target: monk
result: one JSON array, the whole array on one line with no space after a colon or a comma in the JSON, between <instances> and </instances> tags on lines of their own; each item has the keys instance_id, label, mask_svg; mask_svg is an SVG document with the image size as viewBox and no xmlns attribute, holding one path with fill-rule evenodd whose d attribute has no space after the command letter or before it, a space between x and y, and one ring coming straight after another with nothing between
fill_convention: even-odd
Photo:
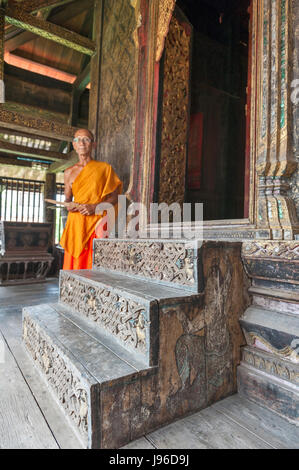
<instances>
[{"instance_id":1,"label":"monk","mask_svg":"<svg viewBox=\"0 0 299 470\"><path fill-rule=\"evenodd\" d=\"M65 201L79 203L79 205L69 204L67 208L69 212L66 225L60 242L65 251L64 258L63 269L67 270L80 269L90 269L92 266L92 255L93 239L97 237L100 239L104 232L104 225L101 229L101 220L103 214L95 214L96 207L101 202L109 203L113 205L117 204L118 196L121 192L122 188L122 183L112 168L108 163L94 160L91 155L95 144L93 134L87 129L80 129L74 134L73 145L80 161L66 170L64 174L65 194ZM97 231L97 236L95 230L96 226L100 227Z\"/></svg>"}]
</instances>

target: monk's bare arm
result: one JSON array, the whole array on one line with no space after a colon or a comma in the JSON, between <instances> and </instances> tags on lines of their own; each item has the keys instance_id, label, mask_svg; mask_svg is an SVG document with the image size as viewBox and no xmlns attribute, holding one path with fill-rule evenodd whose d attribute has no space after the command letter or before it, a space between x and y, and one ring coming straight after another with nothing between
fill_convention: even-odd
<instances>
[{"instance_id":1,"label":"monk's bare arm","mask_svg":"<svg viewBox=\"0 0 299 470\"><path fill-rule=\"evenodd\" d=\"M72 175L73 166L64 171L64 186L65 202L72 202L73 197L71 181ZM68 206L66 207L69 212L77 212L78 210L77 208L73 208L71 204L68 208Z\"/></svg>"},{"instance_id":2,"label":"monk's bare arm","mask_svg":"<svg viewBox=\"0 0 299 470\"><path fill-rule=\"evenodd\" d=\"M65 202L71 202L73 197L71 184L70 183L70 177L71 171L70 167L69 169L65 170L64 175L64 186Z\"/></svg>"}]
</instances>

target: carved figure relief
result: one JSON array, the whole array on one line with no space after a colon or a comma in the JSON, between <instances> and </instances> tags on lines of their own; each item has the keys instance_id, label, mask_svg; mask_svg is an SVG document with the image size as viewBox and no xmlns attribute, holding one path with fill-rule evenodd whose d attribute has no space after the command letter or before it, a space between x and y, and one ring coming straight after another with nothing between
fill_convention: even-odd
<instances>
[{"instance_id":1,"label":"carved figure relief","mask_svg":"<svg viewBox=\"0 0 299 470\"><path fill-rule=\"evenodd\" d=\"M38 367L46 374L47 381L55 394L58 398L61 405L69 417L74 423L85 442L87 442L88 420L88 396L86 390L82 387L79 376L77 376L74 370L70 370L60 353L56 348L51 346L51 341L46 337L45 333L37 329L35 324L29 317L25 316L23 324L23 339L26 346Z\"/></svg>"},{"instance_id":2,"label":"carved figure relief","mask_svg":"<svg viewBox=\"0 0 299 470\"><path fill-rule=\"evenodd\" d=\"M135 301L121 296L114 291L101 287L95 286L91 283L86 282L69 275L62 272L61 275L60 294L60 298L63 303L72 307L78 312L98 324L104 329L110 332L126 346L133 348L138 352L145 354L147 351L147 343L146 339L149 335L149 325L148 314L146 306Z\"/></svg>"}]
</instances>

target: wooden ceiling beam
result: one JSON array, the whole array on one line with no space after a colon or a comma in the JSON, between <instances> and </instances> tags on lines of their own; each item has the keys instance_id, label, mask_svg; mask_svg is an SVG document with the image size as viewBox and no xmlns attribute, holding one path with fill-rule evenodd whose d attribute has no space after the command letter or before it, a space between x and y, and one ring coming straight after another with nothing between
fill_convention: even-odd
<instances>
[{"instance_id":1,"label":"wooden ceiling beam","mask_svg":"<svg viewBox=\"0 0 299 470\"><path fill-rule=\"evenodd\" d=\"M37 148L29 147L12 143L6 140L4 141L0 140L0 152L3 151L9 154L11 154L33 158L37 158L56 161L65 160L66 154L61 153Z\"/></svg>"},{"instance_id":2,"label":"wooden ceiling beam","mask_svg":"<svg viewBox=\"0 0 299 470\"><path fill-rule=\"evenodd\" d=\"M0 152L0 164L5 164L29 167L32 167L32 163L34 162L30 162L25 160L18 160L17 158L13 157L8 157Z\"/></svg>"},{"instance_id":3,"label":"wooden ceiling beam","mask_svg":"<svg viewBox=\"0 0 299 470\"><path fill-rule=\"evenodd\" d=\"M30 139L36 139L45 140L45 138L44 136L40 136L29 134L31 133L19 131L17 132L12 129L4 128L0 127L0 134L5 134L14 136L23 137ZM60 145L61 140L56 140L52 138L47 137L47 139L46 140L52 143L52 145L56 146Z\"/></svg>"},{"instance_id":4,"label":"wooden ceiling beam","mask_svg":"<svg viewBox=\"0 0 299 470\"><path fill-rule=\"evenodd\" d=\"M73 1L74 0L23 0L21 3L21 6L23 10L29 13L32 13L49 7L54 8L58 6L65 5ZM15 0L10 0L10 4L17 7L20 5L20 2L14 1Z\"/></svg>"},{"instance_id":5,"label":"wooden ceiling beam","mask_svg":"<svg viewBox=\"0 0 299 470\"><path fill-rule=\"evenodd\" d=\"M52 121L40 118L36 118L16 112L6 110L0 105L0 126L3 128L13 129L15 131L28 132L33 135L53 138L53 139L71 142L75 133L78 128L70 126L60 122L52 120Z\"/></svg>"},{"instance_id":6,"label":"wooden ceiling beam","mask_svg":"<svg viewBox=\"0 0 299 470\"><path fill-rule=\"evenodd\" d=\"M86 67L82 70L75 80L72 85L73 86L73 90L77 92L77 93L81 93L85 90L87 86L90 81L90 62L89 62Z\"/></svg>"},{"instance_id":7,"label":"wooden ceiling beam","mask_svg":"<svg viewBox=\"0 0 299 470\"><path fill-rule=\"evenodd\" d=\"M70 31L62 27L36 17L24 12L22 8L15 6L8 6L5 11L5 18L8 23L53 41L77 51L92 56L95 52L95 42L85 37Z\"/></svg>"},{"instance_id":8,"label":"wooden ceiling beam","mask_svg":"<svg viewBox=\"0 0 299 470\"><path fill-rule=\"evenodd\" d=\"M72 0L68 8L53 15L50 19L51 23L60 24L77 16L84 11L92 8L95 0L84 0L86 1L78 0L74 1ZM5 44L5 52L10 52L16 49L26 43L36 38L36 34L32 33L29 31L20 31L17 27L13 36L10 31L10 37L6 39ZM47 11L48 15L50 14L50 11Z\"/></svg>"},{"instance_id":9,"label":"wooden ceiling beam","mask_svg":"<svg viewBox=\"0 0 299 470\"><path fill-rule=\"evenodd\" d=\"M29 105L20 103L20 102L7 101L2 104L1 108L6 111L10 111L15 113L19 113L25 116L38 119L40 118L48 121L61 122L63 125L67 118L67 114L55 112L36 106Z\"/></svg>"}]
</instances>

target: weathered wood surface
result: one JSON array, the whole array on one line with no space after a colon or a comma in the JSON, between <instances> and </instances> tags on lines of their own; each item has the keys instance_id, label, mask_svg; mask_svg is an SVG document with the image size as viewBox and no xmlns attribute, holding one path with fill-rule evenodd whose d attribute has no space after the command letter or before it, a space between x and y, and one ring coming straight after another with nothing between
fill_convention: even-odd
<instances>
[{"instance_id":1,"label":"weathered wood surface","mask_svg":"<svg viewBox=\"0 0 299 470\"><path fill-rule=\"evenodd\" d=\"M5 449L53 449L58 448L56 441L46 423L43 419L42 414L15 361L0 332L0 342L2 342L4 351L4 362L0 363L0 448Z\"/></svg>"},{"instance_id":2,"label":"weathered wood surface","mask_svg":"<svg viewBox=\"0 0 299 470\"><path fill-rule=\"evenodd\" d=\"M67 425L65 417L50 393L48 388L42 379L37 369L32 366L32 362L29 358L21 342L22 316L21 307L25 305L39 304L45 302L50 302L56 300L58 296L58 280L51 280L43 284L30 286L6 287L0 287L0 299L1 303L0 312L0 330L3 334L22 376L22 383L28 387L30 392L35 398L38 407L41 411L41 415L39 418L40 423L44 423L48 426L56 441L58 446L63 449L77 449L82 448L82 445L73 431L71 427ZM26 434L24 429L19 429L19 439L25 439ZM51 434L48 442L44 442L42 448L47 448L53 439ZM18 444L18 436L14 436L14 440L12 444L15 449ZM15 417L10 423L11 427L17 426L18 422ZM3 426L0 432L0 443L1 441L2 432L8 432ZM0 401L0 414L2 414L2 406ZM25 444L20 448L26 448ZM3 386L6 384L3 379Z\"/></svg>"},{"instance_id":3,"label":"weathered wood surface","mask_svg":"<svg viewBox=\"0 0 299 470\"><path fill-rule=\"evenodd\" d=\"M210 407L180 421L175 422L152 433L148 434L148 439L156 446L160 449L176 449L179 443L180 449L269 449L273 447L246 430L233 421L220 414L218 411Z\"/></svg>"},{"instance_id":4,"label":"weathered wood surface","mask_svg":"<svg viewBox=\"0 0 299 470\"><path fill-rule=\"evenodd\" d=\"M246 398L271 410L292 423L299 428L299 403L298 386L280 378L259 370L242 362L238 369L238 390L240 394Z\"/></svg>"},{"instance_id":5,"label":"weathered wood surface","mask_svg":"<svg viewBox=\"0 0 299 470\"><path fill-rule=\"evenodd\" d=\"M276 448L295 449L299 449L299 428L286 422L286 420L279 417L272 412L245 399L239 395L234 395L213 405L213 408L241 426L254 434L264 441Z\"/></svg>"},{"instance_id":6,"label":"weathered wood surface","mask_svg":"<svg viewBox=\"0 0 299 470\"><path fill-rule=\"evenodd\" d=\"M299 429L267 410L236 395L234 395L215 404L209 408L151 433L125 446L124 449L157 449L164 448L181 449L184 444L188 448L238 448L258 448L262 449L275 448L299 448ZM71 430L44 382L25 353L21 343L21 307L27 305L40 304L44 302L56 302L58 297L58 280L52 280L38 286L0 287L0 328L23 374L23 381L27 383L41 410L40 418L51 430L60 448L81 448L80 444ZM25 448L24 440L26 436L25 429L19 429L19 435L11 434L11 445L15 448L21 444ZM0 440L3 434L9 434L8 426L12 429L18 425L18 416L14 416L9 423L2 424L0 434ZM48 448L53 440L50 434L50 440L44 443L44 448ZM1 377L0 386L7 387ZM0 414L2 411L2 401L0 401Z\"/></svg>"}]
</instances>

